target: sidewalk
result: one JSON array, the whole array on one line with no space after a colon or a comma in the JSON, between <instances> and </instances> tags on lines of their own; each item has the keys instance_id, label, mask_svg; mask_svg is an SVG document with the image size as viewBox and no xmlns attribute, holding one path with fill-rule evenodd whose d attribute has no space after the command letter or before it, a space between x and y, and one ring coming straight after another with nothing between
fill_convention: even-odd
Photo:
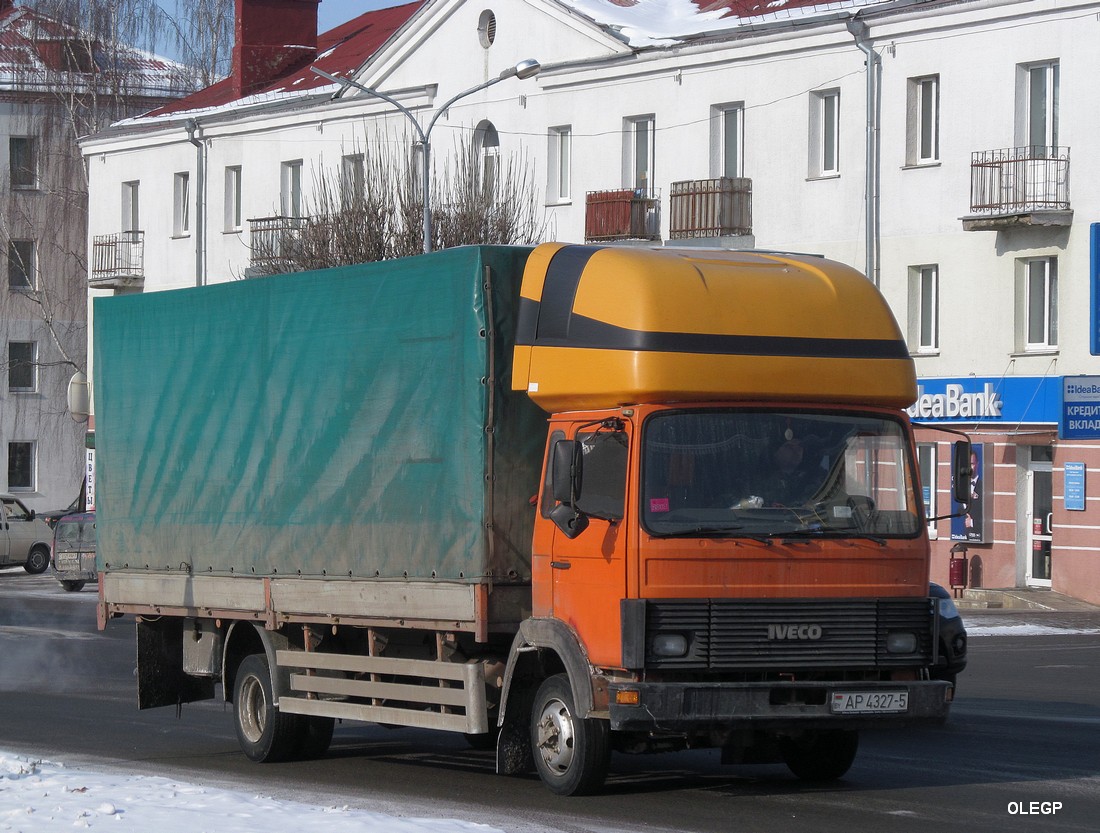
<instances>
[{"instance_id":1,"label":"sidewalk","mask_svg":"<svg viewBox=\"0 0 1100 833\"><path fill-rule=\"evenodd\" d=\"M1007 589L966 589L961 597L954 598L959 610L972 611L988 610L1005 611L1100 612L1100 607L1065 595L1048 590L1031 588L1011 588Z\"/></svg>"}]
</instances>

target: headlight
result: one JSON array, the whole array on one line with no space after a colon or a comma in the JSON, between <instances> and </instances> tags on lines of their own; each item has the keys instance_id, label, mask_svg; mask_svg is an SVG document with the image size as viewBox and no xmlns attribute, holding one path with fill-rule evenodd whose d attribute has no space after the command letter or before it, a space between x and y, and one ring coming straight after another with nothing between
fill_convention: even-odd
<instances>
[{"instance_id":1,"label":"headlight","mask_svg":"<svg viewBox=\"0 0 1100 833\"><path fill-rule=\"evenodd\" d=\"M916 652L918 641L915 633L907 632L892 632L887 635L886 646L887 652L897 654L910 654Z\"/></svg>"},{"instance_id":2,"label":"headlight","mask_svg":"<svg viewBox=\"0 0 1100 833\"><path fill-rule=\"evenodd\" d=\"M939 598L939 614L942 619L949 619L958 618L960 615L959 611L952 598L949 597L945 598Z\"/></svg>"},{"instance_id":3,"label":"headlight","mask_svg":"<svg viewBox=\"0 0 1100 833\"><path fill-rule=\"evenodd\" d=\"M687 639L684 635L678 634L658 634L652 640L651 645L651 649L654 656L665 657L681 657L687 655L688 644Z\"/></svg>"}]
</instances>

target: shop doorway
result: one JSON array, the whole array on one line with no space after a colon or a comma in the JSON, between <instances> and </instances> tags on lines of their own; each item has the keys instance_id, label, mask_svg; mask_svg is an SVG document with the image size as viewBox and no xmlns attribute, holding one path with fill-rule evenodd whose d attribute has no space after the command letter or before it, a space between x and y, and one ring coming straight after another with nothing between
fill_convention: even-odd
<instances>
[{"instance_id":1,"label":"shop doorway","mask_svg":"<svg viewBox=\"0 0 1100 833\"><path fill-rule=\"evenodd\" d=\"M1052 521L1053 497L1052 482L1052 448L1048 446L1032 446L1030 452L1027 475L1027 519L1026 585L1037 587L1051 587L1053 526Z\"/></svg>"}]
</instances>

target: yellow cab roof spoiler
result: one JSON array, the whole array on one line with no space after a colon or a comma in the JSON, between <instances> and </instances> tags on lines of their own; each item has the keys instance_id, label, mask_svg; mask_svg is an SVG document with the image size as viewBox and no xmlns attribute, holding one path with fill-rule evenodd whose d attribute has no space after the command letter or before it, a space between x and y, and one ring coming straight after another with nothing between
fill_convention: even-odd
<instances>
[{"instance_id":1,"label":"yellow cab roof spoiler","mask_svg":"<svg viewBox=\"0 0 1100 833\"><path fill-rule=\"evenodd\" d=\"M870 281L852 267L810 255L727 250L580 246L549 243L533 249L523 275L513 366L513 390L526 390L533 401L549 413L658 402L768 400L908 407L916 398L915 369L903 336L883 296Z\"/></svg>"}]
</instances>

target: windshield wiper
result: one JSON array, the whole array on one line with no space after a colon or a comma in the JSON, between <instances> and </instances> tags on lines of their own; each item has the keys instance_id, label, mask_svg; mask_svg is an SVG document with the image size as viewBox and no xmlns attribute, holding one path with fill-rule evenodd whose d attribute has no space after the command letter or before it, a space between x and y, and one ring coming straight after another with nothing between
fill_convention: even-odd
<instances>
[{"instance_id":1,"label":"windshield wiper","mask_svg":"<svg viewBox=\"0 0 1100 833\"><path fill-rule=\"evenodd\" d=\"M701 526L688 527L671 532L653 532L653 537L660 538L683 537L743 538L750 539L770 546L772 541L770 536L752 533L745 533L742 525L714 526Z\"/></svg>"},{"instance_id":2,"label":"windshield wiper","mask_svg":"<svg viewBox=\"0 0 1100 833\"><path fill-rule=\"evenodd\" d=\"M881 546L886 546L887 542L885 538L867 533L856 532L848 530L817 527L815 528L807 528L781 533L775 533L776 537L787 538L796 538L800 537L809 538L819 538L826 537L833 538L856 539L868 540Z\"/></svg>"}]
</instances>

